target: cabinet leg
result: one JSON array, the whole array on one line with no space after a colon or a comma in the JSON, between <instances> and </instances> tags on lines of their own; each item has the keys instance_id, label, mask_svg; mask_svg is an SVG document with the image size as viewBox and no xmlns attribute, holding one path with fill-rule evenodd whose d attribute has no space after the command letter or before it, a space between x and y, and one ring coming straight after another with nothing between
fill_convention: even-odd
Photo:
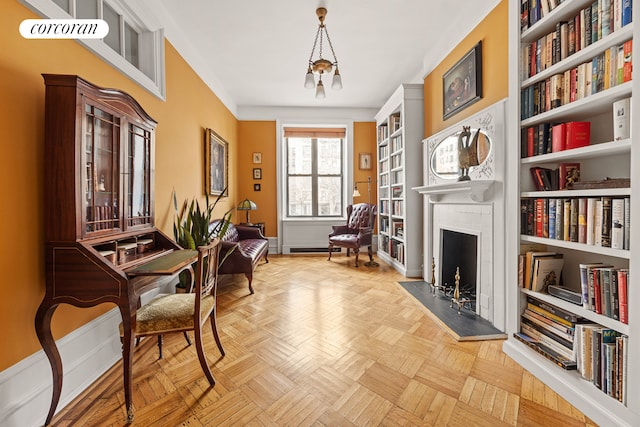
<instances>
[{"instance_id":1,"label":"cabinet leg","mask_svg":"<svg viewBox=\"0 0 640 427\"><path fill-rule=\"evenodd\" d=\"M124 387L125 401L127 416L126 423L129 424L133 422L134 418L134 408L132 400L132 376L133 354L134 347L135 311L134 311L133 315L127 310L120 307L120 309L123 321L123 335L122 339L123 353L123 369Z\"/></svg>"},{"instance_id":2,"label":"cabinet leg","mask_svg":"<svg viewBox=\"0 0 640 427\"><path fill-rule=\"evenodd\" d=\"M51 366L53 379L53 390L50 408L44 426L49 425L55 413L60 398L62 386L63 374L61 358L54 339L51 332L51 319L57 307L57 304L51 306L43 302L38 308L35 319L35 327L38 338L42 346L44 351L48 358Z\"/></svg>"}]
</instances>

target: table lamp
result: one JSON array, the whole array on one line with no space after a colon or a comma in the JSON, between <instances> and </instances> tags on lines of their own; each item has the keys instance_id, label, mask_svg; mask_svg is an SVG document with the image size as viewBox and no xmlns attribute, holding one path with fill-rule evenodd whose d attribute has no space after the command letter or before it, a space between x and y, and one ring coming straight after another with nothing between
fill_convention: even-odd
<instances>
[{"instance_id":1,"label":"table lamp","mask_svg":"<svg viewBox=\"0 0 640 427\"><path fill-rule=\"evenodd\" d=\"M251 225L253 224L250 221L250 211L255 210L257 210L257 205L252 201L248 199L243 199L237 207L237 210L242 211L246 211L246 224Z\"/></svg>"}]
</instances>

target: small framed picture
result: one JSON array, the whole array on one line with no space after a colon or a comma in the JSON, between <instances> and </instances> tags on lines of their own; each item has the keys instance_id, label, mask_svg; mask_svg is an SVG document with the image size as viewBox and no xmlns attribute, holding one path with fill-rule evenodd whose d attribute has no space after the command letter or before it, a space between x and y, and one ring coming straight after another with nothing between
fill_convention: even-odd
<instances>
[{"instance_id":1,"label":"small framed picture","mask_svg":"<svg viewBox=\"0 0 640 427\"><path fill-rule=\"evenodd\" d=\"M258 180L260 180L262 177L262 169L260 168L253 168L253 179Z\"/></svg>"},{"instance_id":2,"label":"small framed picture","mask_svg":"<svg viewBox=\"0 0 640 427\"><path fill-rule=\"evenodd\" d=\"M370 153L360 153L359 156L359 169L362 170L371 170L372 168L372 154Z\"/></svg>"},{"instance_id":3,"label":"small framed picture","mask_svg":"<svg viewBox=\"0 0 640 427\"><path fill-rule=\"evenodd\" d=\"M262 154L259 152L254 152L252 155L252 160L254 164L261 164L262 162Z\"/></svg>"},{"instance_id":4,"label":"small framed picture","mask_svg":"<svg viewBox=\"0 0 640 427\"><path fill-rule=\"evenodd\" d=\"M261 191L261 184L257 183L255 183L254 186L254 191Z\"/></svg>"}]
</instances>

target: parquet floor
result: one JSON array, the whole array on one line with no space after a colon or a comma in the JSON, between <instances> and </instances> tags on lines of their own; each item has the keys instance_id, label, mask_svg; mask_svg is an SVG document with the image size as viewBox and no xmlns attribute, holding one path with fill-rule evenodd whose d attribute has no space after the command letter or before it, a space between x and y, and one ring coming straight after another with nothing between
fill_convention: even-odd
<instances>
[{"instance_id":1,"label":"parquet floor","mask_svg":"<svg viewBox=\"0 0 640 427\"><path fill-rule=\"evenodd\" d=\"M513 426L594 426L591 421L501 352L502 341L470 342L458 343L448 336L397 283L404 278L383 263L377 268L353 267L353 257L336 254L329 263L324 256L270 256L270 263L259 265L254 281L255 295L249 295L244 276L225 276L219 291L219 330L227 355L221 359L209 328L205 336L205 344L217 384L211 389L202 372L193 346L187 347L181 334L165 335L165 358L157 361L157 348L153 339L144 340L136 350L134 365L134 401L136 409L134 425L145 426ZM54 426L124 426L125 415L120 362L54 418Z\"/></svg>"}]
</instances>

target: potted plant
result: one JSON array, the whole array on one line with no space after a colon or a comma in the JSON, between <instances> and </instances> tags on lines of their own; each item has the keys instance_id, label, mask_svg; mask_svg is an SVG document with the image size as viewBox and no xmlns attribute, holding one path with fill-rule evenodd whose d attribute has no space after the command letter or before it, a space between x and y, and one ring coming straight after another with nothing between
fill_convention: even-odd
<instances>
[{"instance_id":1,"label":"potted plant","mask_svg":"<svg viewBox=\"0 0 640 427\"><path fill-rule=\"evenodd\" d=\"M214 225L211 225L214 208L220 200L222 196L226 192L226 188L211 205L208 194L206 197L206 204L203 209L195 197L189 201L185 199L180 209L178 207L177 196L174 189L173 196L173 200L175 212L175 218L173 226L174 239L183 249L197 249L197 247L209 244L216 238L224 236L231 221L232 210L226 211L221 220ZM188 272L184 271L179 274L179 282L176 286L176 292L185 292L189 278Z\"/></svg>"}]
</instances>

